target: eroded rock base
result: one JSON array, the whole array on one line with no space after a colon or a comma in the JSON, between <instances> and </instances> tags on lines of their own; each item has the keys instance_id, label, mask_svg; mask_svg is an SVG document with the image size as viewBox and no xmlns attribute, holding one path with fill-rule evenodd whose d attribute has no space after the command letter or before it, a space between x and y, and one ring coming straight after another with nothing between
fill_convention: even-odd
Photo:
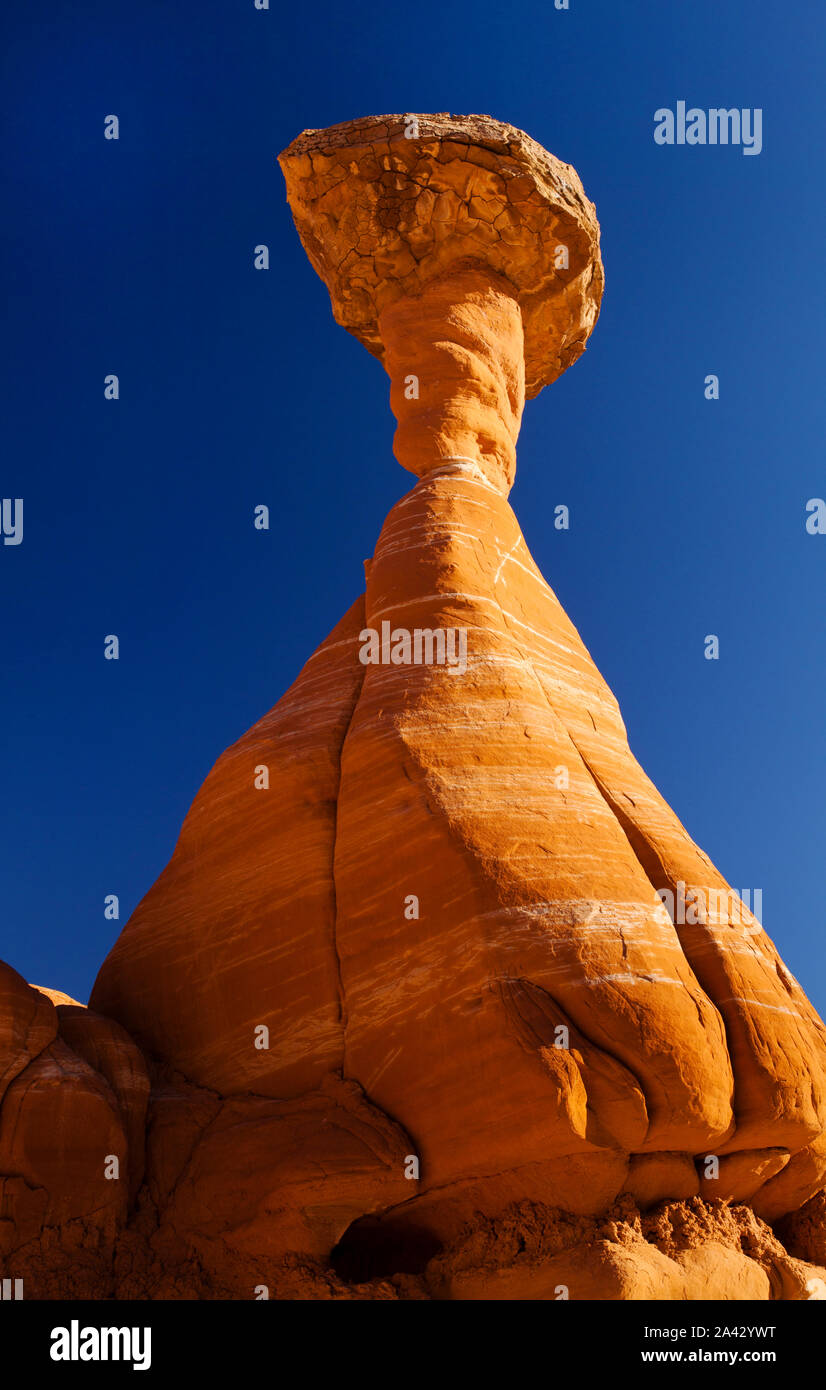
<instances>
[{"instance_id":1,"label":"eroded rock base","mask_svg":"<svg viewBox=\"0 0 826 1390\"><path fill-rule=\"evenodd\" d=\"M135 1217L114 1244L79 1221L45 1231L0 1266L1 1274L23 1279L27 1299L253 1300L264 1297L280 1300L575 1301L795 1301L826 1298L826 1267L805 1258L807 1225L822 1231L822 1196L818 1211L796 1213L794 1255L748 1207L708 1203L699 1198L665 1203L644 1214L625 1198L601 1218L579 1217L534 1203L515 1203L495 1219L478 1215L450 1245L431 1253L426 1236L396 1242L383 1238L378 1224L363 1219L354 1224L333 1252L333 1262L298 1253L233 1249L207 1228L185 1235L177 1230L172 1212L157 1212L148 1189L143 1189Z\"/></svg>"}]
</instances>

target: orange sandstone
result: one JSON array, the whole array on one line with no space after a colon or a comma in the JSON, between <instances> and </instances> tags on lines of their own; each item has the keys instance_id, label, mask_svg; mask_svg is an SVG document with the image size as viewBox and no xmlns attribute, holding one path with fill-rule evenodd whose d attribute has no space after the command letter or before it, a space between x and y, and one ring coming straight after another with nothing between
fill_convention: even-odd
<instances>
[{"instance_id":1,"label":"orange sandstone","mask_svg":"<svg viewBox=\"0 0 826 1390\"><path fill-rule=\"evenodd\" d=\"M171 862L127 924L99 972L89 1011L45 1000L11 973L0 976L9 1014L1 1029L0 1171L27 1171L56 1221L83 1220L92 1198L90 1145L123 1152L130 1197L105 1209L117 1253L108 1289L123 1296L247 1297L263 1281L280 1297L553 1298L560 1283L576 1298L807 1298L807 1280L823 1276L817 1232L826 1171L826 1029L768 938L685 831L632 756L616 700L529 553L509 502L523 403L580 356L596 319L603 284L596 217L575 173L520 132L485 117L378 117L302 134L280 158L297 227L311 261L329 288L334 314L386 367L396 421L395 456L418 480L386 518L359 597L276 706L220 758L195 799ZM406 633L465 633L465 662L411 660ZM49 1122L58 1125L64 1162L78 1177L71 1201L37 1145L14 1149ZM663 902L682 884L725 906L673 921ZM387 625L396 659L365 662L365 636ZM765 1224L803 1210L789 1254ZM30 1199L16 1249L38 1250Z\"/></svg>"}]
</instances>

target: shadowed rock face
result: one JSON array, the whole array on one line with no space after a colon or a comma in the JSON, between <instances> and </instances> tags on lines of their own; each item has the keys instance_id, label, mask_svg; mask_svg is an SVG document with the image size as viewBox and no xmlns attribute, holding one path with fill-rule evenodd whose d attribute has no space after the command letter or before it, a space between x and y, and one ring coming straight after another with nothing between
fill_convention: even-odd
<instances>
[{"instance_id":1,"label":"shadowed rock face","mask_svg":"<svg viewBox=\"0 0 826 1390\"><path fill-rule=\"evenodd\" d=\"M397 458L419 481L388 515L367 570L366 588L272 711L221 757L194 801L170 864L135 912L100 970L88 1013L13 987L16 1024L0 1034L14 1115L58 1103L61 1048L75 1056L72 1086L107 1142L130 1154L133 1207L111 1214L124 1266L109 1286L122 1296L251 1296L255 1285L272 1282L281 1297L553 1298L560 1282L579 1298L807 1298L826 1175L826 1030L765 933L694 843L632 756L617 704L573 626L533 562L508 501L523 403L579 355L596 317L602 283L596 218L575 174L519 132L483 117L379 117L301 135L280 158L297 226L312 263L329 285L335 316L381 359L390 377ZM414 633L437 656L436 633L464 634L463 661L415 660ZM803 1260L791 1258L763 1223L783 1217ZM153 1073L145 1146L143 1060ZM690 904L673 921L662 900ZM25 1244L35 1270L43 1242ZM0 1161L9 1098L0 1107Z\"/></svg>"}]
</instances>

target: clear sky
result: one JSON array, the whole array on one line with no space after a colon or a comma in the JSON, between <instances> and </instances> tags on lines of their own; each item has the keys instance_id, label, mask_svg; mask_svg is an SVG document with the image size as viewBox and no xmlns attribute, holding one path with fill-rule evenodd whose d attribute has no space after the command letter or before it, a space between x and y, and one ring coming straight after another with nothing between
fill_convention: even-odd
<instances>
[{"instance_id":1,"label":"clear sky","mask_svg":"<svg viewBox=\"0 0 826 1390\"><path fill-rule=\"evenodd\" d=\"M726 0L539 3L330 3L254 8L253 0L75 0L5 8L2 76L5 309L0 497L24 498L24 543L0 548L2 675L0 682L0 955L30 979L84 999L120 926L165 865L192 797L217 756L277 699L363 586L363 568L388 509L414 482L394 461L385 372L332 318L327 292L308 264L289 215L275 155L303 129L385 112L486 113L519 126L578 171L600 217L607 284L601 317L584 358L526 409L512 501L533 553L619 700L634 752L691 833L735 888L762 888L764 924L821 1012L826 1012L823 882L826 840L824 680L826 673L826 537L806 534L806 501L824 494L824 12L811 1ZM655 145L654 111L677 104L763 110L763 152L749 158L740 147ZM270 505L271 531L251 527L257 503ZM253 269L253 247L270 246L271 270ZM103 900L119 894L121 922L104 920ZM103 660L106 634L119 634L120 661ZM570 507L570 532L553 529L556 504ZM120 376L120 400L104 400L106 374ZM104 117L119 116L120 140L104 140ZM704 659L705 635L719 636L720 660ZM719 375L720 400L705 400L704 381Z\"/></svg>"}]
</instances>

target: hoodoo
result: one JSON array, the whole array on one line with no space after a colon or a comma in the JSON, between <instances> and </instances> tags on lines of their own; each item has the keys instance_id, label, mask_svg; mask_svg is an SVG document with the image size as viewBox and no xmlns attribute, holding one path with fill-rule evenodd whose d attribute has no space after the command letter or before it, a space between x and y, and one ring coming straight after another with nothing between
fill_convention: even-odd
<instances>
[{"instance_id":1,"label":"hoodoo","mask_svg":"<svg viewBox=\"0 0 826 1390\"><path fill-rule=\"evenodd\" d=\"M826 1029L758 922L699 849L633 757L615 698L530 555L509 502L523 405L579 358L597 319L603 283L597 217L575 173L518 130L484 116L374 117L301 134L279 158L296 227L312 264L329 289L334 316L380 360L389 375L397 460L418 480L386 518L360 595L273 709L219 759L194 801L170 864L133 914L101 968L88 1010L54 1003L8 972L12 1025L0 1033L2 1232L10 1275L24 1264L39 1292L94 1289L121 1297L251 1297L263 1282L277 1298L539 1298L606 1299L807 1298L826 1276ZM131 1197L101 1208L104 1148L123 1152ZM392 651L434 651L445 633L464 634L463 661L396 659ZM59 1118L71 1190L41 1147L50 1114ZM73 1240L86 1251L83 1280L68 1258L57 1275L41 1250ZM389 633L373 660L360 659L367 633ZM676 893L698 910L668 914Z\"/></svg>"}]
</instances>

